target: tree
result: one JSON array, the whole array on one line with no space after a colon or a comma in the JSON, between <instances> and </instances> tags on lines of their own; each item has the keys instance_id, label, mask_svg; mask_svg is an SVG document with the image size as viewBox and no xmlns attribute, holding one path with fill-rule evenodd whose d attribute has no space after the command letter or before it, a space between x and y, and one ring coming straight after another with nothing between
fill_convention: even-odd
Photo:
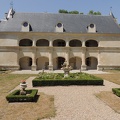
<instances>
[{"instance_id":1,"label":"tree","mask_svg":"<svg viewBox=\"0 0 120 120\"><path fill-rule=\"evenodd\" d=\"M83 12L75 11L77 10L72 11L68 11L63 9L60 9L59 12L60 13L73 14L85 14ZM95 12L92 10L90 10L88 14L91 15L101 15L101 13L99 11Z\"/></svg>"},{"instance_id":2,"label":"tree","mask_svg":"<svg viewBox=\"0 0 120 120\"><path fill-rule=\"evenodd\" d=\"M60 8L59 13L68 13L68 11L63 9L61 9Z\"/></svg>"},{"instance_id":3,"label":"tree","mask_svg":"<svg viewBox=\"0 0 120 120\"><path fill-rule=\"evenodd\" d=\"M78 13L81 14L85 14L82 12Z\"/></svg>"},{"instance_id":4,"label":"tree","mask_svg":"<svg viewBox=\"0 0 120 120\"><path fill-rule=\"evenodd\" d=\"M101 15L101 13L99 11L95 12L92 10L90 10L88 14L91 15Z\"/></svg>"},{"instance_id":5,"label":"tree","mask_svg":"<svg viewBox=\"0 0 120 120\"><path fill-rule=\"evenodd\" d=\"M59 12L60 13L73 14L79 14L79 11L74 10L76 11L69 11L62 9L60 9Z\"/></svg>"},{"instance_id":6,"label":"tree","mask_svg":"<svg viewBox=\"0 0 120 120\"><path fill-rule=\"evenodd\" d=\"M77 11L69 11L69 14L79 14L79 12Z\"/></svg>"}]
</instances>

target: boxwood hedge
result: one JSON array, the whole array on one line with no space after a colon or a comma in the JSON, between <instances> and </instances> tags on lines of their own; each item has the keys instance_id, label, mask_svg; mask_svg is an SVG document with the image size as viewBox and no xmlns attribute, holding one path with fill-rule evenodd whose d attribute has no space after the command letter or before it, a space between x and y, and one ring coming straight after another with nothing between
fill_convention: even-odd
<instances>
[{"instance_id":1,"label":"boxwood hedge","mask_svg":"<svg viewBox=\"0 0 120 120\"><path fill-rule=\"evenodd\" d=\"M120 88L112 88L113 93L119 97L120 97Z\"/></svg>"},{"instance_id":2,"label":"boxwood hedge","mask_svg":"<svg viewBox=\"0 0 120 120\"><path fill-rule=\"evenodd\" d=\"M76 85L103 85L103 81L102 79L89 74L83 73L70 73L69 76L70 77L64 78L64 74L62 73L56 73L58 74L54 73L49 74L51 73L41 73L38 78L37 76L32 82L33 87L38 86L56 86L61 85L61 86Z\"/></svg>"},{"instance_id":3,"label":"boxwood hedge","mask_svg":"<svg viewBox=\"0 0 120 120\"><path fill-rule=\"evenodd\" d=\"M33 102L34 101L36 96L38 92L38 90L36 89L29 89L31 90L26 90L27 94L28 95L20 95L20 90L16 90L11 93L10 94L6 96L7 101L12 102Z\"/></svg>"}]
</instances>

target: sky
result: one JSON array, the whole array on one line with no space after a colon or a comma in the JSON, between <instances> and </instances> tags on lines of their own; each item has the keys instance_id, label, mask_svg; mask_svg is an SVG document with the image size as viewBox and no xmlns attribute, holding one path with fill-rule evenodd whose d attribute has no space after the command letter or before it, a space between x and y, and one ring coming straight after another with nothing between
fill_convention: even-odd
<instances>
[{"instance_id":1,"label":"sky","mask_svg":"<svg viewBox=\"0 0 120 120\"><path fill-rule=\"evenodd\" d=\"M109 15L110 9L112 6L112 11L114 15L117 19L119 24L120 24L120 0L4 0L0 0L0 19L3 19L4 17L4 13L8 12L9 8L10 10L11 4L10 6L11 1L13 1L13 7L16 12L43 12L54 13L58 13L59 9L64 9L70 11L76 10L80 12L83 12L84 14L88 14L90 10L92 10L96 12L98 11L102 13L102 15L106 15L105 16Z\"/></svg>"}]
</instances>

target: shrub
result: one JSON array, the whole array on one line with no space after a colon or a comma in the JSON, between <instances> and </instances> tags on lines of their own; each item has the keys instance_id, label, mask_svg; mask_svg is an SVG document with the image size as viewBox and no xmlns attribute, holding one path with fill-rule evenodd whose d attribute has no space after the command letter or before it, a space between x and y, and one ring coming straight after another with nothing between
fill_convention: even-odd
<instances>
[{"instance_id":1,"label":"shrub","mask_svg":"<svg viewBox=\"0 0 120 120\"><path fill-rule=\"evenodd\" d=\"M12 102L33 102L34 101L36 96L38 92L38 90L36 89L32 89L30 90L26 90L26 91L28 95L20 95L20 90L16 90L11 93L7 96L6 97L7 101Z\"/></svg>"},{"instance_id":2,"label":"shrub","mask_svg":"<svg viewBox=\"0 0 120 120\"><path fill-rule=\"evenodd\" d=\"M113 93L119 97L120 97L120 88L112 88Z\"/></svg>"},{"instance_id":3,"label":"shrub","mask_svg":"<svg viewBox=\"0 0 120 120\"><path fill-rule=\"evenodd\" d=\"M64 74L62 73L56 73L58 74L54 73L50 74L51 73L46 74L48 73L41 73L39 76L32 81L33 86L53 86L60 85L64 86L71 85L103 85L103 81L102 79L89 74L83 73L71 73L70 72L69 77L65 77L64 79Z\"/></svg>"},{"instance_id":4,"label":"shrub","mask_svg":"<svg viewBox=\"0 0 120 120\"><path fill-rule=\"evenodd\" d=\"M33 80L32 83L33 87L38 86L56 86L63 85L61 86L75 85L103 85L103 80Z\"/></svg>"}]
</instances>

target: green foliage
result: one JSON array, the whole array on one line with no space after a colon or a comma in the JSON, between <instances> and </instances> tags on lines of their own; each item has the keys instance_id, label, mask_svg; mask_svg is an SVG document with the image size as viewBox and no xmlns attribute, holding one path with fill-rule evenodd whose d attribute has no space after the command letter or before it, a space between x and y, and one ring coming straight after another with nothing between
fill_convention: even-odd
<instances>
[{"instance_id":1,"label":"green foliage","mask_svg":"<svg viewBox=\"0 0 120 120\"><path fill-rule=\"evenodd\" d=\"M75 11L69 11L62 9L60 9L59 12L60 13L73 14L79 14L79 11L73 10Z\"/></svg>"},{"instance_id":2,"label":"green foliage","mask_svg":"<svg viewBox=\"0 0 120 120\"><path fill-rule=\"evenodd\" d=\"M62 86L77 85L103 85L103 80L38 80L34 79L32 82L33 87L38 86Z\"/></svg>"},{"instance_id":3,"label":"green foliage","mask_svg":"<svg viewBox=\"0 0 120 120\"><path fill-rule=\"evenodd\" d=\"M101 13L99 11L95 12L92 10L90 10L88 14L91 15L101 15Z\"/></svg>"},{"instance_id":4,"label":"green foliage","mask_svg":"<svg viewBox=\"0 0 120 120\"><path fill-rule=\"evenodd\" d=\"M63 9L61 9L60 8L59 13L72 14L85 14L83 12L75 11L77 10L72 11L68 11ZM98 11L96 12L92 10L90 10L88 14L91 15L101 15L101 12Z\"/></svg>"},{"instance_id":5,"label":"green foliage","mask_svg":"<svg viewBox=\"0 0 120 120\"><path fill-rule=\"evenodd\" d=\"M61 9L60 8L59 13L68 13L68 11L63 9Z\"/></svg>"},{"instance_id":6,"label":"green foliage","mask_svg":"<svg viewBox=\"0 0 120 120\"><path fill-rule=\"evenodd\" d=\"M67 13L72 14L79 14L79 12L77 11L70 11Z\"/></svg>"},{"instance_id":7,"label":"green foliage","mask_svg":"<svg viewBox=\"0 0 120 120\"><path fill-rule=\"evenodd\" d=\"M120 97L120 88L112 88L113 93L119 97Z\"/></svg>"},{"instance_id":8,"label":"green foliage","mask_svg":"<svg viewBox=\"0 0 120 120\"><path fill-rule=\"evenodd\" d=\"M11 93L7 96L6 97L7 101L12 102L33 102L34 101L38 91L37 89L34 89L30 90L26 90L26 91L28 95L20 95L20 90L16 90Z\"/></svg>"},{"instance_id":9,"label":"green foliage","mask_svg":"<svg viewBox=\"0 0 120 120\"><path fill-rule=\"evenodd\" d=\"M79 72L81 73L70 73L68 77L64 77L64 74L62 73L41 73L37 76L39 77L36 77L36 79L41 80L61 80L59 79L63 80L67 80L65 79L72 80L76 80L74 79L80 80L84 80L82 79L86 80L90 80L92 79L96 80L101 78L96 77L93 75L85 73Z\"/></svg>"},{"instance_id":10,"label":"green foliage","mask_svg":"<svg viewBox=\"0 0 120 120\"><path fill-rule=\"evenodd\" d=\"M64 74L62 73L41 73L39 76L32 81L33 86L48 86L63 85L63 86L70 85L103 85L103 81L102 79L89 74L83 73L70 73L68 77L64 77Z\"/></svg>"}]
</instances>

